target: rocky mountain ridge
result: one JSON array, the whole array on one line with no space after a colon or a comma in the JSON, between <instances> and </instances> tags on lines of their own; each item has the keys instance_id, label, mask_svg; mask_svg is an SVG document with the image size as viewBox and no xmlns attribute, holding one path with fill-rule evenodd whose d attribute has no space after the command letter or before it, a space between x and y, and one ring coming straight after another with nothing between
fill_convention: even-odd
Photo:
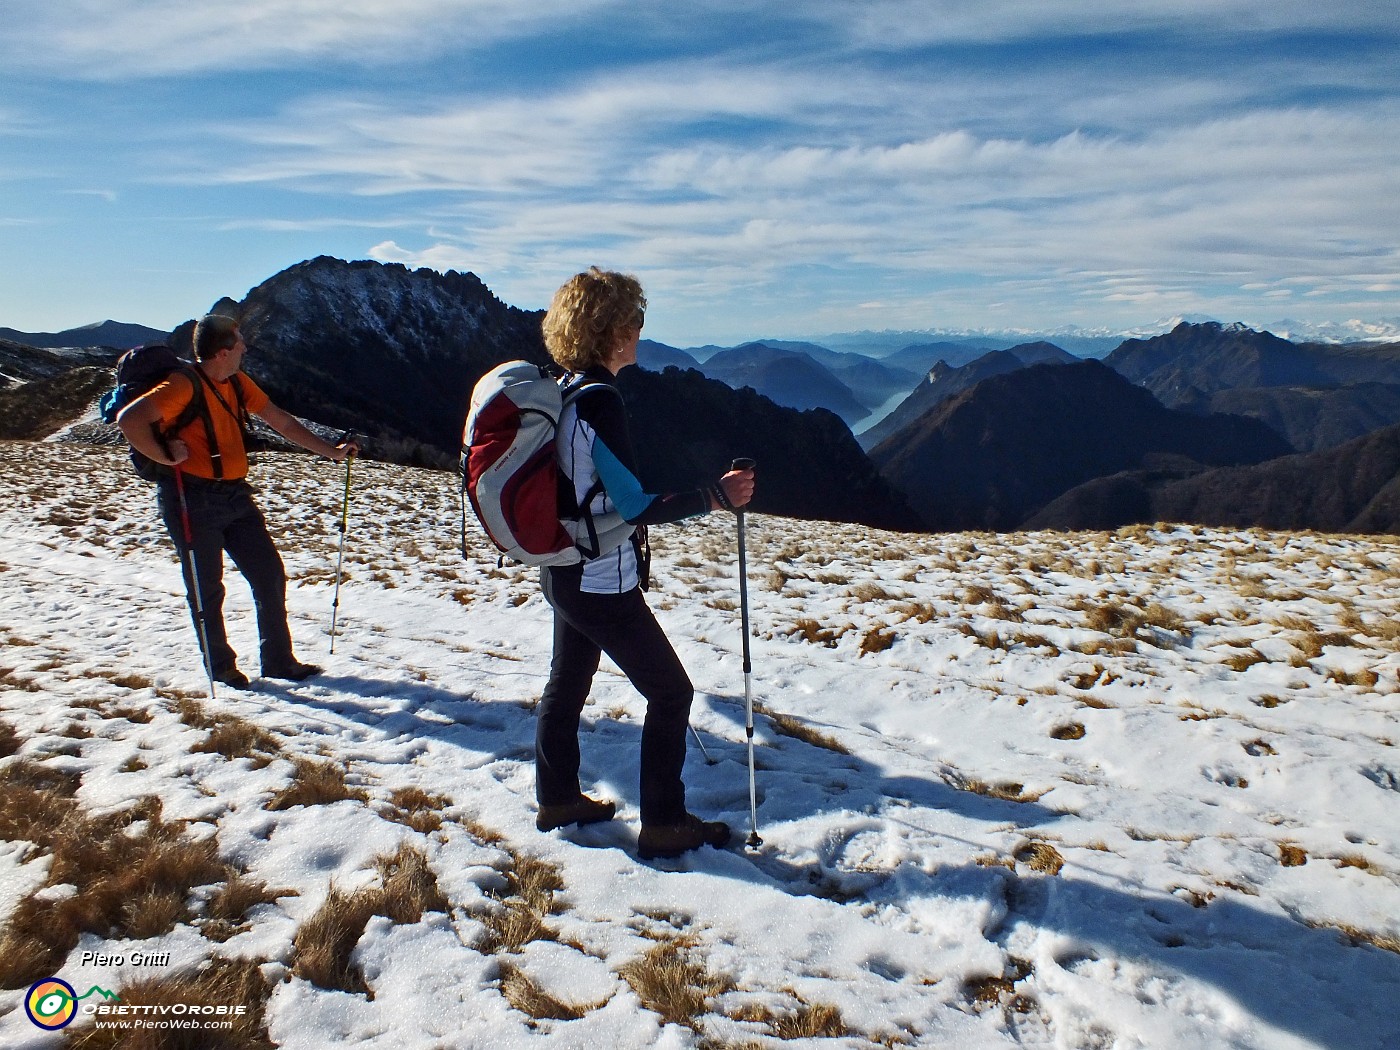
<instances>
[{"instance_id":1,"label":"rocky mountain ridge","mask_svg":"<svg viewBox=\"0 0 1400 1050\"><path fill-rule=\"evenodd\" d=\"M1297 449L1333 448L1371 436L1399 418L1400 346L1297 344L1243 327L1210 322L1123 343L1106 359L1141 384L1136 387L1100 364L1087 369L1059 346L1030 344L992 353L972 345L909 346L879 362L852 352L778 340L707 350L706 359L653 342L642 347L641 365L621 377L645 470L656 488L683 488L718 474L736 454L759 457L766 476L756 510L909 529L1094 527L1101 520L1153 513L1191 514L1195 520L1245 525L1252 508L1276 521L1387 528L1386 505L1326 495L1337 470L1361 469L1373 481L1388 463L1381 439L1350 459L1288 458ZM245 368L284 406L304 418L366 435L369 452L398 462L453 465L469 391L478 376L503 359L545 360L537 313L503 304L477 276L320 257L275 274L238 301L224 298L213 308L240 318L251 349ZM108 380L116 349L52 350L0 339L0 432L11 437L38 437L82 414ZM879 473L836 415L822 408L796 412L750 389L734 390L700 372L775 363L828 377L865 405L902 376L898 365L935 354L925 386L938 395L921 404L916 400L871 442ZM175 347L188 349L192 320L168 336ZM1235 464L1229 485L1215 482L1222 464ZM111 441L93 425L83 425L85 437ZM1362 485L1370 501L1385 486Z\"/></svg>"},{"instance_id":2,"label":"rocky mountain ridge","mask_svg":"<svg viewBox=\"0 0 1400 1050\"><path fill-rule=\"evenodd\" d=\"M471 389L480 375L504 360L548 361L540 332L541 312L520 310L500 302L475 275L321 258L289 268L250 291L243 301L223 300L214 309L239 318L249 349L244 368L284 408L338 429L353 429L371 439L370 451L397 461L445 467L455 465ZM799 412L675 369L657 374L632 368L623 384L647 483L657 488L688 488L717 478L736 455L762 456L774 474L756 499L755 509L797 517L834 517L837 508L844 520L913 528L919 524L905 502L882 481L839 418L823 410ZM175 346L187 350L194 325L191 321L174 333Z\"/></svg>"}]
</instances>

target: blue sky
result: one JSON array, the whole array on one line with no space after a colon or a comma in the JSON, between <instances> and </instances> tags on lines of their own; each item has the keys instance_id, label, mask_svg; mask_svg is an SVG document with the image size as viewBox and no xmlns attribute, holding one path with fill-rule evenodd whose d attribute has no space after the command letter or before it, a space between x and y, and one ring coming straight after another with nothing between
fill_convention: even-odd
<instances>
[{"instance_id":1,"label":"blue sky","mask_svg":"<svg viewBox=\"0 0 1400 1050\"><path fill-rule=\"evenodd\" d=\"M108 318L169 327L318 254L474 271L508 304L541 308L563 278L592 263L637 273L651 297L647 335L679 345L867 329L1125 327L1185 313L1261 325L1284 317L1316 321L1400 318L1400 6L1392 0L1025 0L819 0L790 4L728 0L681 5L611 0L6 0L0 43L0 326L49 331Z\"/></svg>"}]
</instances>

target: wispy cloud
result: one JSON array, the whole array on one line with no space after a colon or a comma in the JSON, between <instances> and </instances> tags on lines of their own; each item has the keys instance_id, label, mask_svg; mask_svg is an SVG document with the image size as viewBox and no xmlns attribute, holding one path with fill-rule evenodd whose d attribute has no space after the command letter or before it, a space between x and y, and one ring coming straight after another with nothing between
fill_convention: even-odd
<instances>
[{"instance_id":1,"label":"wispy cloud","mask_svg":"<svg viewBox=\"0 0 1400 1050\"><path fill-rule=\"evenodd\" d=\"M74 0L58 4L44 0L7 0L5 40L0 50L7 60L27 69L43 63L75 76L116 80L130 77L216 71L235 75L241 70L294 66L316 60L394 63L452 52L469 53L516 36L578 22L613 0L335 0L241 0L236 4L204 0Z\"/></svg>"},{"instance_id":2,"label":"wispy cloud","mask_svg":"<svg viewBox=\"0 0 1400 1050\"><path fill-rule=\"evenodd\" d=\"M1400 88L1391 55L1400 44L1400 20L1391 1L1139 0L1086 7L1078 1L822 0L782 8L760 0L715 0L698 9L632 0L249 0L233 7L204 0L10 0L0 83L53 85L71 106L65 122L44 109L50 88L14 92L0 108L0 134L47 130L24 160L30 185L80 193L92 186L91 156L122 204L158 193L161 219L190 219L238 240L252 259L332 251L442 268L475 269L506 299L539 306L564 274L593 261L637 271L659 292L657 318L722 314L743 325L760 316L777 328L886 311L888 324L929 324L929 314L1094 319L1160 309L1232 312L1283 301L1347 305L1394 296L1400 204L1390 185L1400 162ZM51 207L35 188L31 213Z\"/></svg>"},{"instance_id":3,"label":"wispy cloud","mask_svg":"<svg viewBox=\"0 0 1400 1050\"><path fill-rule=\"evenodd\" d=\"M837 86L808 70L696 64L641 69L536 95L419 103L405 108L332 98L294 107L271 123L222 129L242 142L247 159L194 177L228 183L270 183L367 195L421 195L432 224L449 235L415 247L412 236L374 247L378 257L435 266L508 265L512 270L577 265L580 245L697 287L683 272L705 270L707 294L790 281L794 268L858 266L919 279L1002 280L1029 272L1146 271L1157 275L1140 288L1102 291L1104 305L1187 299L1202 266L1272 281L1300 267L1334 281L1398 261L1376 229L1400 228L1400 203L1386 187L1400 160L1400 108L1385 102L1341 112L1318 108L1258 109L1231 117L1123 134L1074 131L1049 137L980 135L958 127L930 132L918 113L900 121L861 84ZM829 145L831 107L844 109L847 142ZM905 104L909 97L894 89L884 97Z\"/></svg>"},{"instance_id":4,"label":"wispy cloud","mask_svg":"<svg viewBox=\"0 0 1400 1050\"><path fill-rule=\"evenodd\" d=\"M1232 33L1368 30L1397 30L1396 8L1386 0L1349 0L1343 4L1321 5L1309 0L1278 0L1266 4L1253 0L1136 0L1126 3L1101 3L1088 8L1079 0L1039 0L1031 5L1020 0L986 0L977 4L958 0L861 0L860 4L837 0L815 0L803 6L806 17L823 19L869 45L896 48L933 43L1003 42L1010 40L1042 40L1048 36L1086 36L1188 29L1209 33L1225 27Z\"/></svg>"}]
</instances>

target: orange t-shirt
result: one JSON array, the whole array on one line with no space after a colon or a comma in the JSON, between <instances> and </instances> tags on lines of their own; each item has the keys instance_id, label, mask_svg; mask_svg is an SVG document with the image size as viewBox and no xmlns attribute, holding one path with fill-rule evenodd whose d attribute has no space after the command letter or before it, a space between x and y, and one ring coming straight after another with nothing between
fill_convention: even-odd
<instances>
[{"instance_id":1,"label":"orange t-shirt","mask_svg":"<svg viewBox=\"0 0 1400 1050\"><path fill-rule=\"evenodd\" d=\"M238 402L233 384L236 380L242 387L245 407L250 414L258 414L270 403L269 396L246 375L239 373L235 380L211 381L203 386L203 392L212 420L218 450L221 456L223 480L239 480L246 476L248 464L240 423L237 418ZM190 403L193 392L190 377L176 372L154 388L145 396L158 407L162 431L174 422ZM206 429L202 417L197 415L179 434L169 436L183 439L189 450L189 458L180 466L188 475L211 479L216 477Z\"/></svg>"}]
</instances>

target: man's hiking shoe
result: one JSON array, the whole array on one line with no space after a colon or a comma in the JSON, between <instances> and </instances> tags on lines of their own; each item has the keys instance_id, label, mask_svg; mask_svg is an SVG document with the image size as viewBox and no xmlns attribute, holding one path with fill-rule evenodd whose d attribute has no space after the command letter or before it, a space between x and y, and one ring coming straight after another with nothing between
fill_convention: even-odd
<instances>
[{"instance_id":1,"label":"man's hiking shoe","mask_svg":"<svg viewBox=\"0 0 1400 1050\"><path fill-rule=\"evenodd\" d=\"M706 844L717 847L728 845L731 835L730 826L721 822L708 822L688 813L683 821L673 825L643 825L638 840L639 855L643 860L661 857L674 857Z\"/></svg>"},{"instance_id":2,"label":"man's hiking shoe","mask_svg":"<svg viewBox=\"0 0 1400 1050\"><path fill-rule=\"evenodd\" d=\"M581 795L577 800L557 805L540 805L537 813L536 826L541 831L547 831L571 824L583 825L611 820L615 816L616 806L614 802L597 800Z\"/></svg>"},{"instance_id":3,"label":"man's hiking shoe","mask_svg":"<svg viewBox=\"0 0 1400 1050\"><path fill-rule=\"evenodd\" d=\"M320 665L303 663L294 659L288 662L265 666L262 671L263 677L295 681L301 681L321 673L323 669Z\"/></svg>"},{"instance_id":4,"label":"man's hiking shoe","mask_svg":"<svg viewBox=\"0 0 1400 1050\"><path fill-rule=\"evenodd\" d=\"M248 689L251 683L248 677L236 667L230 667L221 671L217 671L212 675L215 682L237 689Z\"/></svg>"}]
</instances>

